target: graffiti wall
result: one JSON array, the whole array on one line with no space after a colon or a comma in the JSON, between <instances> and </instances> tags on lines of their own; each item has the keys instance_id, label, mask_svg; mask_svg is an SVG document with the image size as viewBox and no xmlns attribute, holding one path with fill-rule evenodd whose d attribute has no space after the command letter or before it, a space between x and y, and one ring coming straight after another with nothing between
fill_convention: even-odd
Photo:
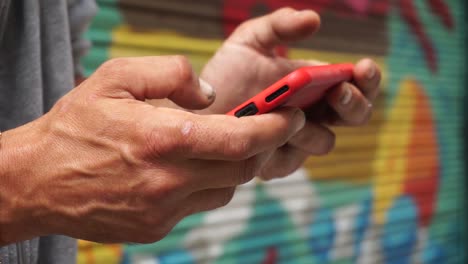
<instances>
[{"instance_id":1,"label":"graffiti wall","mask_svg":"<svg viewBox=\"0 0 468 264\"><path fill-rule=\"evenodd\" d=\"M233 29L244 20L285 6L316 10L322 17L322 30L312 38L280 48L281 55L292 58L315 59L331 62L354 61L365 56L375 59L384 71L383 91L375 106L375 114L370 124L362 129L334 128L337 134L337 149L328 156L310 158L303 168L284 179L268 182L254 181L239 188L232 202L224 208L190 217L181 222L168 237L158 243L147 245L99 245L81 240L78 259L81 264L106 263L162 263L381 263L465 263L464 208L463 108L466 47L463 42L466 32L464 2L460 0L174 0L99 0L100 11L87 34L95 46L83 61L89 75L106 59L125 56L183 54L189 57L195 68L199 71Z\"/></svg>"}]
</instances>

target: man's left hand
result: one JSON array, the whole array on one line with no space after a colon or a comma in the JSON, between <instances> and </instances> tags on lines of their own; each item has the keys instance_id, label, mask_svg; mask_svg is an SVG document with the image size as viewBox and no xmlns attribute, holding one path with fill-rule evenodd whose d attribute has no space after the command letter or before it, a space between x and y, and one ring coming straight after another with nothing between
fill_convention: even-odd
<instances>
[{"instance_id":1,"label":"man's left hand","mask_svg":"<svg viewBox=\"0 0 468 264\"><path fill-rule=\"evenodd\" d=\"M200 77L216 88L217 98L214 104L202 113L217 114L225 113L289 73L301 67L320 64L316 61L298 60L292 60L279 56L274 52L277 46L304 39L317 31L320 26L320 17L314 12L309 10L299 11L289 8L284 8L265 16L249 20L240 25L228 39L204 68ZM311 112L306 114L310 117L305 127L282 148L283 155L277 155L279 160L272 160L270 166L266 166L261 176L264 180L288 175L291 171L284 171L280 168L300 167L306 158L311 155L325 155L333 149L335 140L335 135L328 126L335 125L357 126L366 124L370 119L372 112L372 104L379 92L379 85L381 78L381 73L376 63L369 59L363 59L356 64L352 82L342 83L328 92L324 101ZM295 166L284 166L286 162Z\"/></svg>"}]
</instances>

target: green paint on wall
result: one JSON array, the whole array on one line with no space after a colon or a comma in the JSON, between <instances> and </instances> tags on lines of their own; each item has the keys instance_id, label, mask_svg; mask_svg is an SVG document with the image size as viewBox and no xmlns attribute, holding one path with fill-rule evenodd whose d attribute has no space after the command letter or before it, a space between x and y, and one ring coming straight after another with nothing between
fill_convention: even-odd
<instances>
[{"instance_id":1,"label":"green paint on wall","mask_svg":"<svg viewBox=\"0 0 468 264\"><path fill-rule=\"evenodd\" d=\"M88 76L92 74L103 62L109 59L109 50L112 43L112 32L117 26L121 25L123 20L117 5L117 0L100 0L98 3L100 8L98 14L93 20L89 30L86 34L86 38L92 42L93 46L88 54L82 59L82 63L85 69L85 75Z\"/></svg>"}]
</instances>

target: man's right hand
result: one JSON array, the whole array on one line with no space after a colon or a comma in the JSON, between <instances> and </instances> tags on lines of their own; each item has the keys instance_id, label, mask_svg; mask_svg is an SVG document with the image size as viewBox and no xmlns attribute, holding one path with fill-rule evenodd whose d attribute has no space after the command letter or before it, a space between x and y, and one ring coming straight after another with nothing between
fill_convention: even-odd
<instances>
[{"instance_id":1,"label":"man's right hand","mask_svg":"<svg viewBox=\"0 0 468 264\"><path fill-rule=\"evenodd\" d=\"M273 113L239 119L223 115L197 115L181 110L155 107L143 101L147 99L168 98L185 108L203 108L210 104L213 96L203 94L199 81L187 60L179 56L117 59L107 62L90 78L61 99L50 112L38 120L3 134L0 151L0 245L48 234L63 234L77 238L100 242L152 242L162 239L177 222L188 215L222 206L229 202L237 185L250 181L270 159L274 159L278 148L287 142L305 123L304 114L298 109L285 108Z\"/></svg>"}]
</instances>

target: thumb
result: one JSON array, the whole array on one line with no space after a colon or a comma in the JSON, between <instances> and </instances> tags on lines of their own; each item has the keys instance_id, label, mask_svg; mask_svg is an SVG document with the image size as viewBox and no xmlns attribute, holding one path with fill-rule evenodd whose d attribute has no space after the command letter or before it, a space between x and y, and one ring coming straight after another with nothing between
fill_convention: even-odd
<instances>
[{"instance_id":1,"label":"thumb","mask_svg":"<svg viewBox=\"0 0 468 264\"><path fill-rule=\"evenodd\" d=\"M167 98L183 108L192 109L203 109L210 105L215 99L215 92L212 86L197 77L188 59L182 56L156 56L154 57L120 58L111 60L103 64L90 78L96 88L102 96L117 98L131 98L140 100L153 99L162 99Z\"/></svg>"},{"instance_id":2,"label":"thumb","mask_svg":"<svg viewBox=\"0 0 468 264\"><path fill-rule=\"evenodd\" d=\"M269 53L276 46L282 44L307 38L318 30L320 26L320 17L314 11L308 10L297 11L291 8L283 8L264 16L246 21L237 28L229 38L228 41L249 46L259 51Z\"/></svg>"}]
</instances>

